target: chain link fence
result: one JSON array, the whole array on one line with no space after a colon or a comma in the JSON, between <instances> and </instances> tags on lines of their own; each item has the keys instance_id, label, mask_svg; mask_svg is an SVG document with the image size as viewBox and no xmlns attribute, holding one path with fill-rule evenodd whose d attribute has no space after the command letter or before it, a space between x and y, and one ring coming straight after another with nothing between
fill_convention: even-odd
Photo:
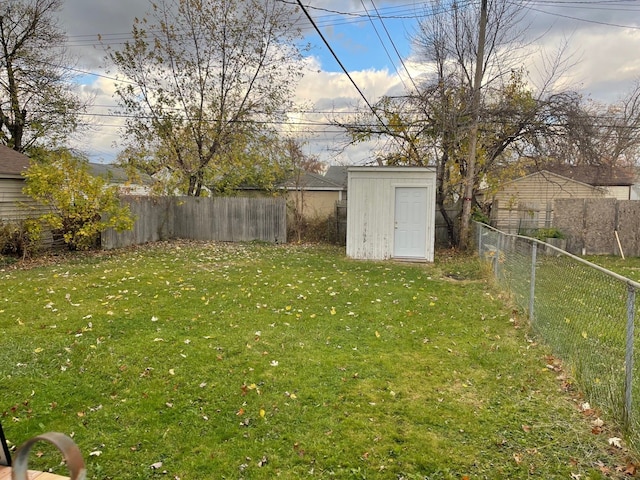
<instances>
[{"instance_id":1,"label":"chain link fence","mask_svg":"<svg viewBox=\"0 0 640 480\"><path fill-rule=\"evenodd\" d=\"M476 223L478 253L491 267L499 286L510 293L519 308L527 313L533 329L562 361L565 367L591 404L601 409L618 421L626 430L632 443L640 447L640 363L638 358L640 347L634 350L636 336L634 329L639 306L635 300L640 284L533 238L504 233L486 225Z\"/></svg>"}]
</instances>

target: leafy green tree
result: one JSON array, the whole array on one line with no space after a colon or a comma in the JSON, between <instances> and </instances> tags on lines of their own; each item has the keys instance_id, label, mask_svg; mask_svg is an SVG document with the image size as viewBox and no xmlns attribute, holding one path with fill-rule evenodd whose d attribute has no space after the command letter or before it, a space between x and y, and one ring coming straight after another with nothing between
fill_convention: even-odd
<instances>
[{"instance_id":1,"label":"leafy green tree","mask_svg":"<svg viewBox=\"0 0 640 480\"><path fill-rule=\"evenodd\" d=\"M148 162L154 169L178 178L177 184L186 195L200 196L207 184L233 177L256 159L256 147L263 138L272 138L277 134L275 126L284 119L284 115L290 105L295 82L301 73L300 52L296 45L301 35L295 26L296 15L289 4L275 0L160 0L152 3L148 17L134 22L131 39L121 50L107 52L122 79L115 92L122 111L127 116L126 132L130 141L138 148L142 146L146 153L138 162Z\"/></svg>"},{"instance_id":2,"label":"leafy green tree","mask_svg":"<svg viewBox=\"0 0 640 480\"><path fill-rule=\"evenodd\" d=\"M83 99L76 93L69 67L74 64L65 51L66 37L56 20L56 12L61 9L64 0L3 0L0 4L0 142L22 153L34 146L55 143L65 139L78 128L78 114L84 111L91 99Z\"/></svg>"},{"instance_id":3,"label":"leafy green tree","mask_svg":"<svg viewBox=\"0 0 640 480\"><path fill-rule=\"evenodd\" d=\"M33 162L24 174L26 181L23 191L49 210L38 218L54 232L62 233L65 242L71 250L83 250L96 246L100 233L110 228L120 231L133 229L134 221L128 206L121 205L117 187L107 185L107 179L90 174L87 160L73 155L67 149L47 153L46 157Z\"/></svg>"}]
</instances>

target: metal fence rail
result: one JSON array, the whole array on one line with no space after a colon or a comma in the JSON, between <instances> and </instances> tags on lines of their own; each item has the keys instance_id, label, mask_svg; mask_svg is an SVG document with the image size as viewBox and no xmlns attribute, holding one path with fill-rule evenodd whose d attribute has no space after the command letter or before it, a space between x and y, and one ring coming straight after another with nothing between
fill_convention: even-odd
<instances>
[{"instance_id":1,"label":"metal fence rail","mask_svg":"<svg viewBox=\"0 0 640 480\"><path fill-rule=\"evenodd\" d=\"M621 423L636 446L640 446L640 365L634 345L636 338L634 328L639 306L635 300L640 284L533 238L504 233L486 225L477 223L477 245L480 258L489 262L499 286L510 292L518 306L527 313L533 329L562 361L589 400Z\"/></svg>"}]
</instances>

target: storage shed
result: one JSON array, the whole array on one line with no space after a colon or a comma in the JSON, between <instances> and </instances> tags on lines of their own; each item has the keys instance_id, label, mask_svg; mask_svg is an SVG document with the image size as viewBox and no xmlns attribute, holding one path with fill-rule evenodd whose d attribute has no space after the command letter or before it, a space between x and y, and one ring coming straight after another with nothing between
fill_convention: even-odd
<instances>
[{"instance_id":1,"label":"storage shed","mask_svg":"<svg viewBox=\"0 0 640 480\"><path fill-rule=\"evenodd\" d=\"M435 225L435 167L348 167L347 251L347 256L358 259L387 259L391 258L414 261L434 261Z\"/></svg>"}]
</instances>

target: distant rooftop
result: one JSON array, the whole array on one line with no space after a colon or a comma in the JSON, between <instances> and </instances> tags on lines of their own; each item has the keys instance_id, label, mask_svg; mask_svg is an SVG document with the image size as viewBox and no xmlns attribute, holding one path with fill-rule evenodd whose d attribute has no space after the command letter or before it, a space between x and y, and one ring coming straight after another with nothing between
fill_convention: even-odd
<instances>
[{"instance_id":1,"label":"distant rooftop","mask_svg":"<svg viewBox=\"0 0 640 480\"><path fill-rule=\"evenodd\" d=\"M637 183L637 177L633 169L622 167L603 166L595 165L556 165L551 164L538 166L535 171L547 171L593 186L629 186Z\"/></svg>"},{"instance_id":2,"label":"distant rooftop","mask_svg":"<svg viewBox=\"0 0 640 480\"><path fill-rule=\"evenodd\" d=\"M346 188L346 182L343 184L331 178L328 178L327 175L323 175L307 172L303 172L299 179L291 178L282 183L282 186L290 188L295 188L299 187L312 190L341 190Z\"/></svg>"},{"instance_id":3,"label":"distant rooftop","mask_svg":"<svg viewBox=\"0 0 640 480\"><path fill-rule=\"evenodd\" d=\"M110 164L89 163L90 172L95 176L99 176L115 184L123 184L130 181L130 176L124 168ZM148 184L153 183L153 179L148 175L139 171L138 173L139 180L135 183Z\"/></svg>"},{"instance_id":4,"label":"distant rooftop","mask_svg":"<svg viewBox=\"0 0 640 480\"><path fill-rule=\"evenodd\" d=\"M337 184L342 186L346 188L348 183L348 166L330 166L324 176L326 178Z\"/></svg>"}]
</instances>

